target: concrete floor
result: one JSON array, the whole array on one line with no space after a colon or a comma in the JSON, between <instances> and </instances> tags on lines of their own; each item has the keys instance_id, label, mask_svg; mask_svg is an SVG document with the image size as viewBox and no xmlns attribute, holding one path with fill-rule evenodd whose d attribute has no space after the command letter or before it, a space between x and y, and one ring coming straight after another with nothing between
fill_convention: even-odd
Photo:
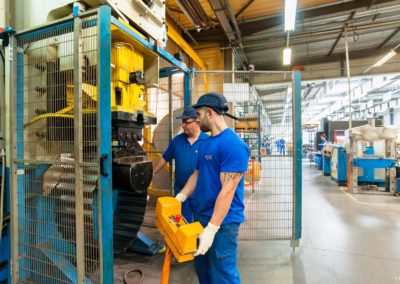
<instances>
[{"instance_id":1,"label":"concrete floor","mask_svg":"<svg viewBox=\"0 0 400 284\"><path fill-rule=\"evenodd\" d=\"M380 284L393 283L400 284L400 198L391 196L363 195L354 195L337 186L306 161L303 165L303 234L299 247L293 252L288 241L240 241L239 246L239 268L241 275L242 283L338 283L342 284L349 283L353 284L362 283ZM118 257L115 262L115 283L122 283L122 277L125 271L135 268L141 269L144 275L142 283L159 283L164 254L151 257L131 253ZM170 283L198 283L192 263L173 263L171 267ZM144 232L156 239L160 237L151 223L154 213L148 212L143 228ZM128 283L138 283L138 274L132 274L132 280Z\"/></svg>"}]
</instances>

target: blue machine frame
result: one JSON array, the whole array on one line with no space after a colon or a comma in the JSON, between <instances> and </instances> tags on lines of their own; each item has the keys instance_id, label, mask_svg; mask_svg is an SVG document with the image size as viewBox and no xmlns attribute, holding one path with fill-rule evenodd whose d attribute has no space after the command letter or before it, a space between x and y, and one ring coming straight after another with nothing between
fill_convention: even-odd
<instances>
[{"instance_id":1,"label":"blue machine frame","mask_svg":"<svg viewBox=\"0 0 400 284\"><path fill-rule=\"evenodd\" d=\"M348 172L347 165L348 161L345 147L341 146L333 146L332 152L331 163L331 180L335 181L338 185L342 186L346 185L347 179L347 170Z\"/></svg>"},{"instance_id":2,"label":"blue machine frame","mask_svg":"<svg viewBox=\"0 0 400 284\"><path fill-rule=\"evenodd\" d=\"M376 184L380 186L385 186L385 179L375 178L375 169L390 169L396 167L397 159L391 159L387 158L383 159L375 158L372 159L368 158L355 158L351 161L354 167L358 167L363 169L363 175L358 177L358 184Z\"/></svg>"},{"instance_id":3,"label":"blue machine frame","mask_svg":"<svg viewBox=\"0 0 400 284\"><path fill-rule=\"evenodd\" d=\"M323 161L323 174L326 176L330 176L331 174L331 157L328 157L324 155L322 155Z\"/></svg>"}]
</instances>

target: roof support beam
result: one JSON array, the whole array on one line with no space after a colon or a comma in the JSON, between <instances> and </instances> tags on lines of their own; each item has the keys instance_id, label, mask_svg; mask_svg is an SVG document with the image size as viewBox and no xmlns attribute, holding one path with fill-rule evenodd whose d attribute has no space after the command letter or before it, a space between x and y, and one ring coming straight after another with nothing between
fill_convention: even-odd
<instances>
[{"instance_id":1,"label":"roof support beam","mask_svg":"<svg viewBox=\"0 0 400 284\"><path fill-rule=\"evenodd\" d=\"M323 64L337 62L343 60L343 54L336 53L329 57L324 56L300 57L294 58L294 62L292 62L293 66L301 66L310 65ZM353 59L359 59L382 55L375 47L371 48L360 50L350 50L349 56ZM261 64L257 64L257 70L281 70L282 68L280 62L273 64L269 63Z\"/></svg>"},{"instance_id":2,"label":"roof support beam","mask_svg":"<svg viewBox=\"0 0 400 284\"><path fill-rule=\"evenodd\" d=\"M399 27L391 33L377 48L377 50L379 50L389 42L400 30L400 27Z\"/></svg>"},{"instance_id":3,"label":"roof support beam","mask_svg":"<svg viewBox=\"0 0 400 284\"><path fill-rule=\"evenodd\" d=\"M305 10L298 13L298 19L304 19L316 17L321 17L337 13L346 12L350 12L355 11L361 8L368 8L371 3L371 0L356 0L358 1L342 2L312 9ZM283 19L282 14L275 16L266 18L253 21L249 21L241 23L239 23L239 27L243 35L244 34L249 35L264 31L273 27L283 24ZM222 29L216 29L214 30L210 30L202 31L194 36L200 42L219 41L223 33ZM375 0L374 5L382 4L391 2L394 0Z\"/></svg>"},{"instance_id":4,"label":"roof support beam","mask_svg":"<svg viewBox=\"0 0 400 284\"><path fill-rule=\"evenodd\" d=\"M250 0L235 14L235 18L236 18L248 8L255 0Z\"/></svg>"},{"instance_id":5,"label":"roof support beam","mask_svg":"<svg viewBox=\"0 0 400 284\"><path fill-rule=\"evenodd\" d=\"M330 57L336 47L338 43L342 37L346 27L347 27L348 23L348 22L352 20L356 12L354 11L353 11L345 22L344 26L341 31L337 37L328 54L326 55Z\"/></svg>"}]
</instances>

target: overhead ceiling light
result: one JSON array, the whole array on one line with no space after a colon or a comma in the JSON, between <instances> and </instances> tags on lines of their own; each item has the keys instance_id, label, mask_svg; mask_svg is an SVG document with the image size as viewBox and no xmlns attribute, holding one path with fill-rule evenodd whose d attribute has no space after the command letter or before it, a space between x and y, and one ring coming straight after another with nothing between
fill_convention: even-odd
<instances>
[{"instance_id":1,"label":"overhead ceiling light","mask_svg":"<svg viewBox=\"0 0 400 284\"><path fill-rule=\"evenodd\" d=\"M366 73L371 69L376 67L380 67L381 66L392 58L397 54L396 50L399 46L400 48L400 44L399 44L392 49L383 57L373 65L372 65L366 69L363 73L365 74Z\"/></svg>"},{"instance_id":2,"label":"overhead ceiling light","mask_svg":"<svg viewBox=\"0 0 400 284\"><path fill-rule=\"evenodd\" d=\"M296 16L297 4L297 0L285 0L285 31L293 31L295 28Z\"/></svg>"},{"instance_id":3,"label":"overhead ceiling light","mask_svg":"<svg viewBox=\"0 0 400 284\"><path fill-rule=\"evenodd\" d=\"M393 49L391 49L388 53L373 65L373 67L379 67L385 63L397 54L395 50Z\"/></svg>"},{"instance_id":4,"label":"overhead ceiling light","mask_svg":"<svg viewBox=\"0 0 400 284\"><path fill-rule=\"evenodd\" d=\"M286 66L291 64L291 48L288 47L283 50L283 65Z\"/></svg>"}]
</instances>

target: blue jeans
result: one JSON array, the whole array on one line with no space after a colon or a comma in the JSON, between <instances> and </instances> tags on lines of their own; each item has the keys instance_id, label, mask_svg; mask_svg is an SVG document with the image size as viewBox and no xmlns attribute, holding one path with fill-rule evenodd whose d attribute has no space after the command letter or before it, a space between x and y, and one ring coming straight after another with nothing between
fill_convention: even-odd
<instances>
[{"instance_id":1,"label":"blue jeans","mask_svg":"<svg viewBox=\"0 0 400 284\"><path fill-rule=\"evenodd\" d=\"M182 203L182 214L185 219L188 223L192 223L193 221L193 214L190 203L191 201L189 197L185 202Z\"/></svg>"},{"instance_id":2,"label":"blue jeans","mask_svg":"<svg viewBox=\"0 0 400 284\"><path fill-rule=\"evenodd\" d=\"M213 243L211 247L206 254L195 257L194 262L197 274L200 284L217 284L224 283L235 284L240 283L240 276L237 267L237 257L238 235L240 223L231 223L222 225L215 236ZM195 220L200 222L205 228L209 221L205 219L195 217Z\"/></svg>"}]
</instances>

